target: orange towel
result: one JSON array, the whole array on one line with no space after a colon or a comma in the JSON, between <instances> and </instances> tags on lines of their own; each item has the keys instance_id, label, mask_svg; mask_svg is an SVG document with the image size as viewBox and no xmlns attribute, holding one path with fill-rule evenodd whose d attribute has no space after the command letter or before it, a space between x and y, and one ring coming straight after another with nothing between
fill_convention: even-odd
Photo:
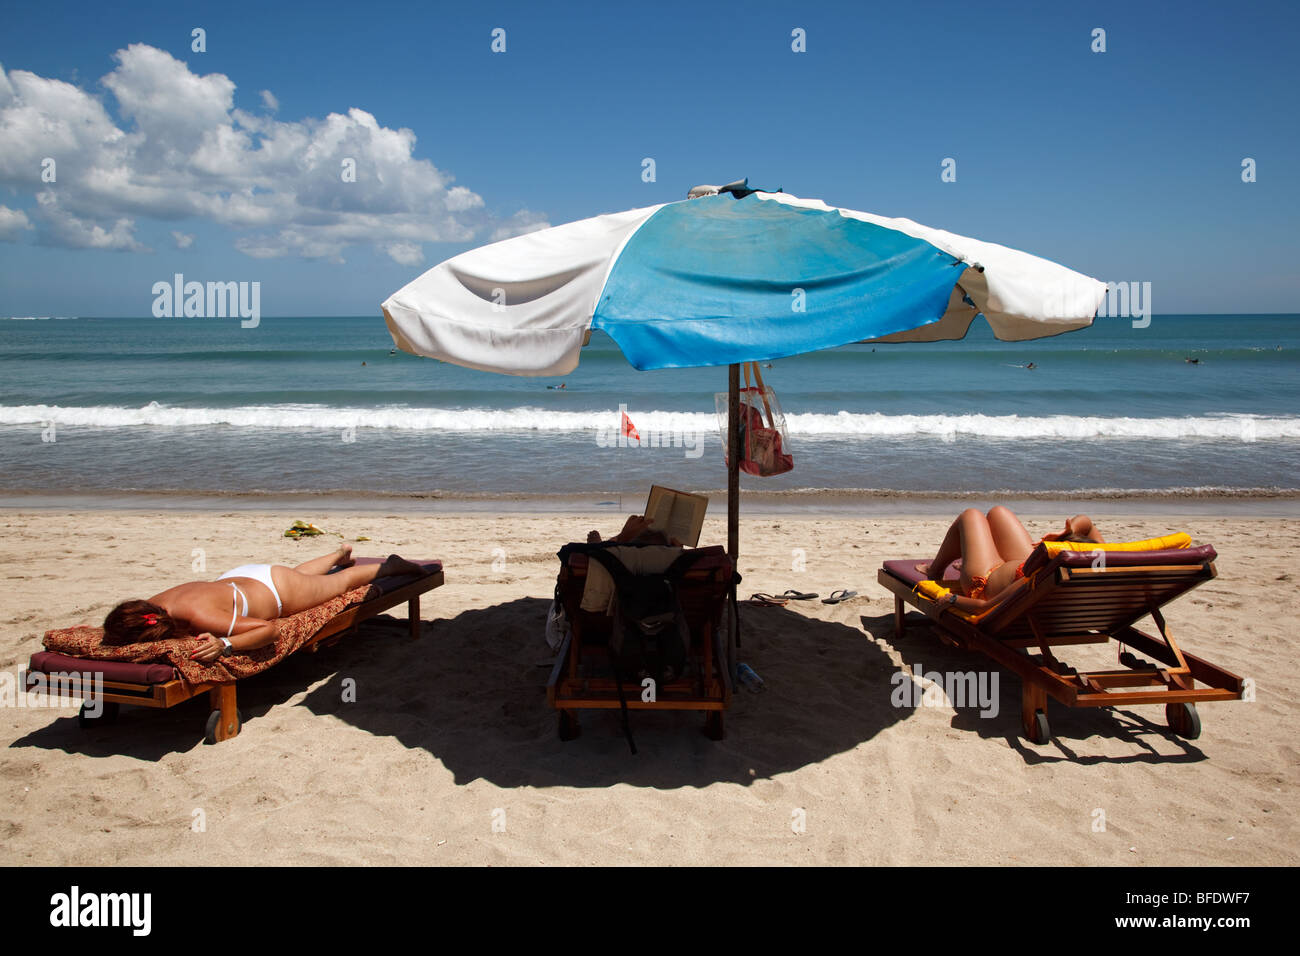
<instances>
[{"instance_id":1,"label":"orange towel","mask_svg":"<svg viewBox=\"0 0 1300 956\"><path fill-rule=\"evenodd\" d=\"M230 683L266 670L297 650L332 619L349 606L363 602L380 592L367 584L293 616L279 619L277 640L272 644L241 654L233 654L210 664L190 660L190 656L198 646L198 640L174 640L113 646L102 644L104 633L101 627L83 626L47 631L43 640L46 650L85 659L122 661L140 663L159 661L173 665L184 680L191 684L210 682Z\"/></svg>"}]
</instances>

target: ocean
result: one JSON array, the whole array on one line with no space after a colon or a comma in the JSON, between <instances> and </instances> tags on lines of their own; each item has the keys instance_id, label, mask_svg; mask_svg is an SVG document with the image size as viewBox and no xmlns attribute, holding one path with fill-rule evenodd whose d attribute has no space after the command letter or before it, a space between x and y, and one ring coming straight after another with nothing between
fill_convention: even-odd
<instances>
[{"instance_id":1,"label":"ocean","mask_svg":"<svg viewBox=\"0 0 1300 956\"><path fill-rule=\"evenodd\" d=\"M651 482L705 492L726 487L716 395L726 389L726 368L637 372L601 332L584 348L579 368L562 379L519 378L483 373L395 352L382 319L378 317L264 317L256 328L243 329L238 319L0 319L0 495L10 502L29 496L343 495L368 500L643 496ZM1300 315L1155 316L1141 329L1127 319L1101 318L1086 330L1028 343L999 343L980 319L963 342L851 346L774 361L764 374L786 413L794 470L776 478L741 477L744 489L791 496L849 494L931 497L1300 496ZM619 441L621 406L646 443Z\"/></svg>"}]
</instances>

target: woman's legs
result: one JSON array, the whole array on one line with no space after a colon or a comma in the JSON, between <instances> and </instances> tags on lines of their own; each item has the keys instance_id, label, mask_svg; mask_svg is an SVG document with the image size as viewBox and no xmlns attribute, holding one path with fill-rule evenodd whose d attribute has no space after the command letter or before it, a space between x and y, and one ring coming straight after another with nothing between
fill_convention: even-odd
<instances>
[{"instance_id":1,"label":"woman's legs","mask_svg":"<svg viewBox=\"0 0 1300 956\"><path fill-rule=\"evenodd\" d=\"M328 573L333 566L348 567L353 563L351 558L352 544L343 544L335 551L327 555L312 559L297 566L293 569L299 573L310 575L323 575Z\"/></svg>"},{"instance_id":2,"label":"woman's legs","mask_svg":"<svg viewBox=\"0 0 1300 956\"><path fill-rule=\"evenodd\" d=\"M380 577L410 573L422 573L420 566L391 554L382 564L354 565L332 574L316 573L304 573L300 570L279 566L273 567L273 577L282 602L282 616L288 616L317 605Z\"/></svg>"},{"instance_id":3,"label":"woman's legs","mask_svg":"<svg viewBox=\"0 0 1300 956\"><path fill-rule=\"evenodd\" d=\"M961 556L961 537L960 524L961 520L960 516L953 521L944 538L935 557L928 565L918 566L932 580L942 580L942 576L947 567L952 561Z\"/></svg>"},{"instance_id":4,"label":"woman's legs","mask_svg":"<svg viewBox=\"0 0 1300 956\"><path fill-rule=\"evenodd\" d=\"M1033 540L1016 515L1010 509L1000 505L988 510L987 519L997 550L1003 561L1014 561L1018 563L1026 559L1036 546Z\"/></svg>"},{"instance_id":5,"label":"woman's legs","mask_svg":"<svg viewBox=\"0 0 1300 956\"><path fill-rule=\"evenodd\" d=\"M983 513L971 507L962 512L951 526L934 559L929 566L928 575L931 579L940 580L946 567L957 557L962 557L961 582L968 591L975 576L986 577L989 571L1003 562L995 543L989 520Z\"/></svg>"}]
</instances>

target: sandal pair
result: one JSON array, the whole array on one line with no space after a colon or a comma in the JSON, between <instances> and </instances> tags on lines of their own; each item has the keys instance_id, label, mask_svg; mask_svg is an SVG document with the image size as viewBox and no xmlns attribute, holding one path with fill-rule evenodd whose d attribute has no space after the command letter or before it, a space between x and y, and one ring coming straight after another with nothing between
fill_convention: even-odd
<instances>
[{"instance_id":1,"label":"sandal pair","mask_svg":"<svg viewBox=\"0 0 1300 956\"><path fill-rule=\"evenodd\" d=\"M819 597L815 592L801 592L795 589L788 589L780 595L773 595L762 592L753 594L748 603L761 606L772 606L783 607L792 600L810 600Z\"/></svg>"}]
</instances>

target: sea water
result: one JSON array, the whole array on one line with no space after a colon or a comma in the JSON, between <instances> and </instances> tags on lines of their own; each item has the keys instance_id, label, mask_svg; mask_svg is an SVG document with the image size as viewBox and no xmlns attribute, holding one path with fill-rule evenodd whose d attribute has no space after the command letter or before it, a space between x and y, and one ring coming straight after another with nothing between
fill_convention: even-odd
<instances>
[{"instance_id":1,"label":"sea water","mask_svg":"<svg viewBox=\"0 0 1300 956\"><path fill-rule=\"evenodd\" d=\"M725 367L637 372L608 337L596 332L573 373L561 378L512 377L475 371L396 352L381 317L266 317L251 330L232 319L75 318L0 320L0 492L10 494L239 494L350 493L358 496L639 495L653 482L702 491L726 487L715 394L726 389ZM795 470L778 478L743 478L744 488L788 493L861 490L912 495L1300 494L1300 316L1156 316L1142 329L1128 319L1098 319L1090 329L1026 343L999 343L980 319L962 342L854 346L774 360L763 372L786 412ZM621 408L646 442L622 439Z\"/></svg>"}]
</instances>

